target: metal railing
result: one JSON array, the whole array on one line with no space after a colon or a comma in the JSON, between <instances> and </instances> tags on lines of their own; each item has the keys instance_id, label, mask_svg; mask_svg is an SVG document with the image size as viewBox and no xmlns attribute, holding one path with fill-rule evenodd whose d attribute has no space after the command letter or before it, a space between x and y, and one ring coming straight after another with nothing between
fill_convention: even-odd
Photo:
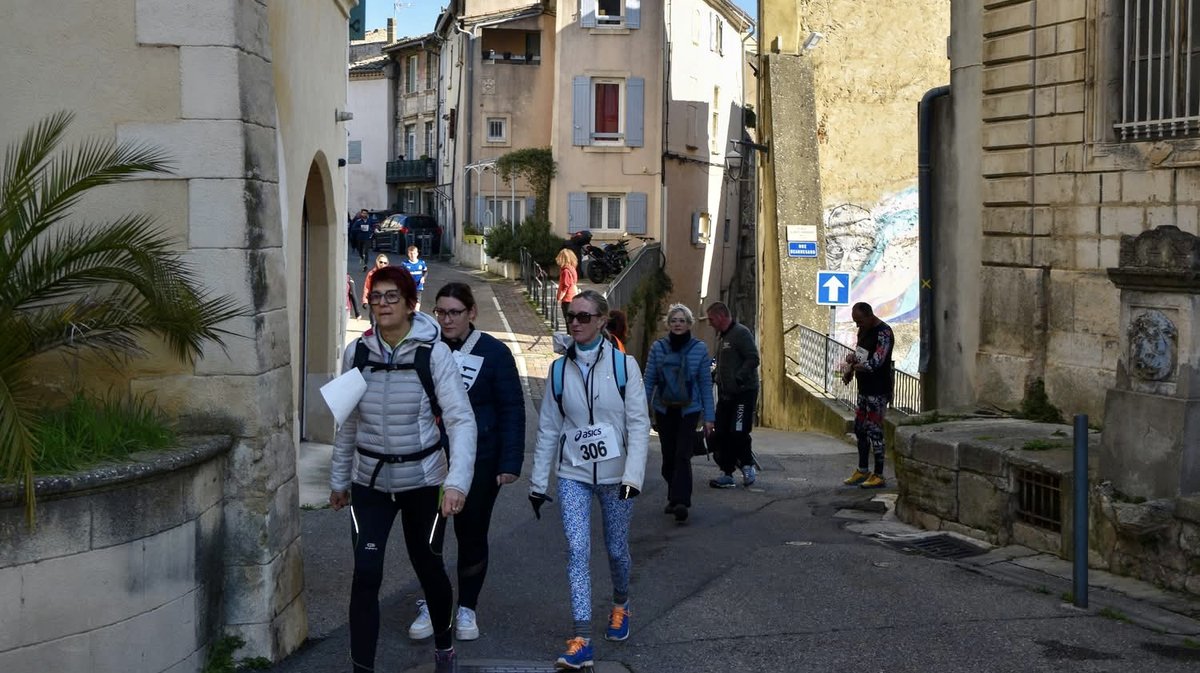
<instances>
[{"instance_id":1,"label":"metal railing","mask_svg":"<svg viewBox=\"0 0 1200 673\"><path fill-rule=\"evenodd\" d=\"M418 159L414 160L400 160L386 162L386 183L423 182L432 181L435 177L435 165L433 159Z\"/></svg>"},{"instance_id":2,"label":"metal railing","mask_svg":"<svg viewBox=\"0 0 1200 673\"><path fill-rule=\"evenodd\" d=\"M604 294L609 304L610 309L621 309L628 303L640 282L656 268L660 268L666 262L661 250L661 242L649 242L634 251L632 259L610 284Z\"/></svg>"},{"instance_id":3,"label":"metal railing","mask_svg":"<svg viewBox=\"0 0 1200 673\"><path fill-rule=\"evenodd\" d=\"M1122 100L1121 121L1115 125L1122 139L1164 138L1195 135L1200 129L1200 85L1194 82L1195 68L1200 52L1200 40L1192 34L1197 23L1194 14L1200 6L1195 0L1124 0L1123 39Z\"/></svg>"},{"instance_id":4,"label":"metal railing","mask_svg":"<svg viewBox=\"0 0 1200 673\"><path fill-rule=\"evenodd\" d=\"M856 408L858 392L856 380L852 379L849 384L843 384L841 374L847 355L854 353L855 348L839 342L828 335L795 323L783 333L785 337L795 332L797 337L789 343L784 355L791 366L788 371L818 390L850 408ZM907 415L916 414L921 411L919 378L893 367L894 377L894 390L892 408Z\"/></svg>"},{"instance_id":5,"label":"metal railing","mask_svg":"<svg viewBox=\"0 0 1200 673\"><path fill-rule=\"evenodd\" d=\"M526 293L543 319L548 321L553 331L558 331L561 325L561 307L557 301L558 283L537 263L533 260L532 256L526 248L520 248L520 259L521 277L525 284Z\"/></svg>"}]
</instances>

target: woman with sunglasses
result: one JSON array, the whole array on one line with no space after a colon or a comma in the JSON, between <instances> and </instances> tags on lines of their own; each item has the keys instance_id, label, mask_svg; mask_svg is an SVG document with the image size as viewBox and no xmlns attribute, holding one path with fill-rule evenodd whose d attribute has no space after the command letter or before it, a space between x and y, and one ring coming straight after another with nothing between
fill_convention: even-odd
<instances>
[{"instance_id":1,"label":"woman with sunglasses","mask_svg":"<svg viewBox=\"0 0 1200 673\"><path fill-rule=\"evenodd\" d=\"M460 514L472 481L476 440L476 423L457 363L449 348L440 340L440 329L432 317L415 311L416 286L410 274L401 267L387 266L376 270L368 299L375 325L345 349L343 372L359 366L368 389L337 432L332 458L330 504L336 511L350 504L353 525L354 567L349 612L352 665L355 673L373 671L380 621L378 594L382 581L385 549L396 514L400 515L406 550L427 602L434 629L436 672L457 672L456 656L452 644L452 588L441 558L441 518ZM433 400L421 378L427 373L432 380ZM359 359L360 344L366 349L366 359ZM443 450L443 431L449 450Z\"/></svg>"},{"instance_id":2,"label":"woman with sunglasses","mask_svg":"<svg viewBox=\"0 0 1200 673\"><path fill-rule=\"evenodd\" d=\"M373 278L376 272L380 269L389 266L390 261L387 255L381 253L376 257L375 264L368 272L364 280L362 299L362 306L364 310L369 309L368 296L372 289Z\"/></svg>"},{"instance_id":3,"label":"woman with sunglasses","mask_svg":"<svg viewBox=\"0 0 1200 673\"><path fill-rule=\"evenodd\" d=\"M555 260L559 268L559 279L557 293L557 299L565 316L573 299L579 293L578 282L578 256L569 248L565 247L558 252ZM566 329L570 331L570 326L566 324Z\"/></svg>"},{"instance_id":4,"label":"woman with sunglasses","mask_svg":"<svg viewBox=\"0 0 1200 673\"><path fill-rule=\"evenodd\" d=\"M568 567L574 631L556 665L560 668L577 669L594 665L591 640L590 515L593 499L599 499L613 592L613 606L605 636L608 640L625 640L629 634L629 584L631 569L629 534L633 499L642 489L650 426L644 389L638 364L632 357L619 352L603 332L608 315L608 303L598 292L587 290L576 295L567 312L567 329L573 341L566 354L552 364L541 407L529 498L538 519L541 507L551 499L547 494L551 469L555 469L563 525L568 545Z\"/></svg>"},{"instance_id":5,"label":"woman with sunglasses","mask_svg":"<svg viewBox=\"0 0 1200 673\"><path fill-rule=\"evenodd\" d=\"M473 640L479 637L476 612L479 597L488 567L488 534L493 507L502 485L513 483L520 474L523 462L525 431L525 410L523 393L514 357L507 346L494 337L475 328L476 304L471 288L467 284L454 282L446 285L437 291L433 313L442 329L442 340L452 351L462 373L478 429L473 481L463 509L454 517L454 529L457 540L459 601L455 621L455 640ZM409 636L419 640L434 634L430 613L425 601L418 602L419 614L409 628Z\"/></svg>"}]
</instances>

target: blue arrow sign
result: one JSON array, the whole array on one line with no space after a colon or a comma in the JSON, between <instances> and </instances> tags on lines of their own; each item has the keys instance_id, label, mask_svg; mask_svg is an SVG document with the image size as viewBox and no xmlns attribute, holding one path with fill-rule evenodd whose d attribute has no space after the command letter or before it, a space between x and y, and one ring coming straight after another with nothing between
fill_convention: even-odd
<instances>
[{"instance_id":1,"label":"blue arrow sign","mask_svg":"<svg viewBox=\"0 0 1200 673\"><path fill-rule=\"evenodd\" d=\"M788 241L788 253L789 257L798 258L815 258L818 256L817 251L817 243L805 241Z\"/></svg>"},{"instance_id":2,"label":"blue arrow sign","mask_svg":"<svg viewBox=\"0 0 1200 673\"><path fill-rule=\"evenodd\" d=\"M849 304L850 286L850 272L818 271L816 284L817 286L817 305L827 305L836 306Z\"/></svg>"}]
</instances>

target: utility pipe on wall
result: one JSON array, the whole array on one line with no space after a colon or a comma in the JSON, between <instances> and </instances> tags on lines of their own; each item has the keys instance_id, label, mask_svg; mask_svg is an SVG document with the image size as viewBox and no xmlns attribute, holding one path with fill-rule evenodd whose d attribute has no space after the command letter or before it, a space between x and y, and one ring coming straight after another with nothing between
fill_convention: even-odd
<instances>
[{"instance_id":1,"label":"utility pipe on wall","mask_svg":"<svg viewBox=\"0 0 1200 673\"><path fill-rule=\"evenodd\" d=\"M927 91L919 103L918 114L918 182L919 208L918 230L919 240L919 361L918 370L923 376L928 371L935 340L934 324L933 251L933 213L932 184L933 107L936 100L951 95L951 86L940 86ZM932 408L938 402L926 392L934 389L932 377L921 376L922 408Z\"/></svg>"}]
</instances>

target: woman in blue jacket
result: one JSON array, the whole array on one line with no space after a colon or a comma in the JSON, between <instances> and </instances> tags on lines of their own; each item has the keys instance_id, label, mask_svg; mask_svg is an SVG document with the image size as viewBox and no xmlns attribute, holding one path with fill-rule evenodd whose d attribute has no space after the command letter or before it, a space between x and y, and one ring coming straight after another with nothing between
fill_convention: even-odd
<instances>
[{"instance_id":1,"label":"woman in blue jacket","mask_svg":"<svg viewBox=\"0 0 1200 673\"><path fill-rule=\"evenodd\" d=\"M455 639L472 640L479 637L476 608L488 566L488 533L493 507L501 486L516 481L522 469L525 434L525 413L523 393L514 357L507 346L492 336L475 328L473 324L477 314L476 302L470 287L462 283L449 283L438 291L433 312L441 328L442 341L450 347L462 373L478 429L473 481L463 509L453 519L458 548L459 605L455 620ZM420 601L418 618L410 625L409 636L415 639L427 638L434 633L427 607Z\"/></svg>"},{"instance_id":2,"label":"woman in blue jacket","mask_svg":"<svg viewBox=\"0 0 1200 673\"><path fill-rule=\"evenodd\" d=\"M713 432L715 416L710 366L711 358L704 342L691 335L694 317L689 308L682 304L674 304L669 307L666 320L670 332L651 346L644 377L646 398L651 401L663 453L662 474L668 486L668 503L664 511L675 516L676 521L686 521L691 504L692 484L691 460L696 428L702 415L705 435L709 436Z\"/></svg>"}]
</instances>

